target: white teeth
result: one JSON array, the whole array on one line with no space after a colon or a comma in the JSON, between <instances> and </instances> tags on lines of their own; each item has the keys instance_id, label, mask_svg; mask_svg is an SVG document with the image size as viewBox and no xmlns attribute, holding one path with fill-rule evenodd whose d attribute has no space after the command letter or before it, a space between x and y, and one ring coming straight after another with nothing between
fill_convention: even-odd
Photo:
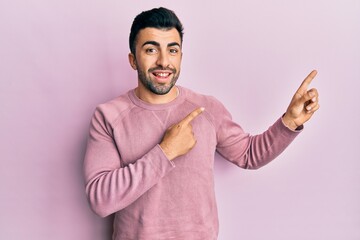
<instances>
[{"instance_id":1,"label":"white teeth","mask_svg":"<svg viewBox=\"0 0 360 240\"><path fill-rule=\"evenodd\" d=\"M156 73L157 76L164 77L166 77L170 74L168 73Z\"/></svg>"}]
</instances>

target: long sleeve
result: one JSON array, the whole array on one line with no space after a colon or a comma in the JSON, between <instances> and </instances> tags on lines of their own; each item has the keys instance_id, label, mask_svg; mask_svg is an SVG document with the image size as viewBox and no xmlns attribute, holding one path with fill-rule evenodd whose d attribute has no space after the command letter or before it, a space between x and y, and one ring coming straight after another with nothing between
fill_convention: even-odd
<instances>
[{"instance_id":1,"label":"long sleeve","mask_svg":"<svg viewBox=\"0 0 360 240\"><path fill-rule=\"evenodd\" d=\"M84 165L86 192L92 209L102 217L115 213L113 239L191 239L195 236L200 239L216 239L218 234L218 218L214 188L214 155L216 150L230 161L243 168L257 168L263 166L285 149L298 133L286 128L280 119L264 133L256 136L251 136L238 125L232 121L231 116L221 103L214 98L196 93L184 88L179 87L179 96L171 102L164 104L149 104L136 97L134 90L99 106L96 110L92 119ZM197 107L205 107L205 111L191 123L197 142L194 148L186 154L172 161L168 160L158 144L169 127L177 123Z\"/></svg>"},{"instance_id":2,"label":"long sleeve","mask_svg":"<svg viewBox=\"0 0 360 240\"><path fill-rule=\"evenodd\" d=\"M103 217L107 216L124 208L136 200L153 186L170 171L175 167L166 157L158 145L154 146L149 152L132 164L126 165L122 164L121 157L114 139L112 126L106 119L101 111L98 108L95 112L90 125L90 133L84 163L84 172L86 184L86 191L91 207L95 213Z\"/></svg>"},{"instance_id":3,"label":"long sleeve","mask_svg":"<svg viewBox=\"0 0 360 240\"><path fill-rule=\"evenodd\" d=\"M247 133L245 133L241 127L232 121L230 114L223 107L222 114L223 118L219 125L217 132L218 140L217 151L229 161L245 169L256 169L265 165L282 153L285 149L294 139L298 135L300 131L293 131L286 127L280 118L267 130L261 134L252 136Z\"/></svg>"}]
</instances>

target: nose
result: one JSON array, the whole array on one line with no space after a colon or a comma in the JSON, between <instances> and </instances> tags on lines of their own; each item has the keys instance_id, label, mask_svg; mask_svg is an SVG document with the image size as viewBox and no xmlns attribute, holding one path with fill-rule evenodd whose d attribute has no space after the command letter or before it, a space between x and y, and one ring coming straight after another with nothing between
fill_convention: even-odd
<instances>
[{"instance_id":1,"label":"nose","mask_svg":"<svg viewBox=\"0 0 360 240\"><path fill-rule=\"evenodd\" d=\"M157 65L163 67L161 68L166 68L168 67L170 63L168 54L165 52L161 51L158 56L157 62L156 63Z\"/></svg>"}]
</instances>

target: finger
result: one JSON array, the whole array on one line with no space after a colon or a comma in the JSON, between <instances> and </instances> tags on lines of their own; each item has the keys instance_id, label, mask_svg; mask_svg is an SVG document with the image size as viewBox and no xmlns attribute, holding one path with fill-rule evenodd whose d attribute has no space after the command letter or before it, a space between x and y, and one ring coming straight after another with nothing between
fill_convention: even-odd
<instances>
[{"instance_id":1,"label":"finger","mask_svg":"<svg viewBox=\"0 0 360 240\"><path fill-rule=\"evenodd\" d=\"M314 102L318 101L319 96L318 92L316 88L313 88L307 92L311 98L311 101Z\"/></svg>"},{"instance_id":2,"label":"finger","mask_svg":"<svg viewBox=\"0 0 360 240\"><path fill-rule=\"evenodd\" d=\"M316 108L319 104L318 102L312 102L306 106L306 110L309 111L310 111Z\"/></svg>"},{"instance_id":3,"label":"finger","mask_svg":"<svg viewBox=\"0 0 360 240\"><path fill-rule=\"evenodd\" d=\"M316 102L318 99L318 93L316 89L314 88L308 91L304 94L303 95L300 100L301 104L303 104L307 102L307 101Z\"/></svg>"},{"instance_id":4,"label":"finger","mask_svg":"<svg viewBox=\"0 0 360 240\"><path fill-rule=\"evenodd\" d=\"M319 109L320 108L320 104L316 104L314 107L309 110L307 110L307 113L313 113Z\"/></svg>"},{"instance_id":5,"label":"finger","mask_svg":"<svg viewBox=\"0 0 360 240\"><path fill-rule=\"evenodd\" d=\"M205 110L203 109L205 108L201 107L197 109L192 112L184 118L181 122L183 124L188 124L199 115Z\"/></svg>"},{"instance_id":6,"label":"finger","mask_svg":"<svg viewBox=\"0 0 360 240\"><path fill-rule=\"evenodd\" d=\"M298 92L302 92L306 91L308 87L317 74L317 71L315 70L313 70L304 80L297 91Z\"/></svg>"}]
</instances>

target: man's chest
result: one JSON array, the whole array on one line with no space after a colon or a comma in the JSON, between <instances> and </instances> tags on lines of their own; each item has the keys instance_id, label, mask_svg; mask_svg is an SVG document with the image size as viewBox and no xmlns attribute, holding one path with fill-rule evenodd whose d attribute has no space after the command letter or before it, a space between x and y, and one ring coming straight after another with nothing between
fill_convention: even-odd
<instances>
[{"instance_id":1,"label":"man's chest","mask_svg":"<svg viewBox=\"0 0 360 240\"><path fill-rule=\"evenodd\" d=\"M136 111L132 114L120 120L114 128L114 139L123 165L127 165L134 162L143 156L155 146L160 143L167 129L173 125L181 121L192 109L183 109L176 111ZM191 123L194 135L197 141L195 147L188 153L180 158L190 159L191 163L186 163L191 165L195 164L201 167L201 165L213 165L213 160L216 147L216 131L211 123L205 115L201 115L194 119ZM178 160L177 165L181 162Z\"/></svg>"}]
</instances>

